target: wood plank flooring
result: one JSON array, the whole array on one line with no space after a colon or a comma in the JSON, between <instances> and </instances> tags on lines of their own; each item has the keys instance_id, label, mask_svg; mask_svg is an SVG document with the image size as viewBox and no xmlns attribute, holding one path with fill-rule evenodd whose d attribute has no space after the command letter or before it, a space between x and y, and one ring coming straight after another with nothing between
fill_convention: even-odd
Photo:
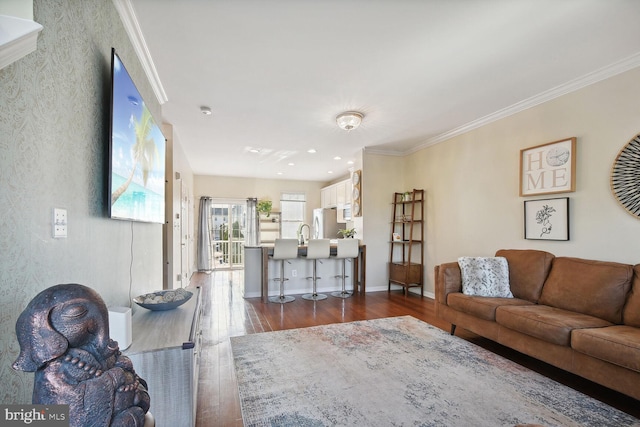
<instances>
[{"instance_id":1,"label":"wood plank flooring","mask_svg":"<svg viewBox=\"0 0 640 427\"><path fill-rule=\"evenodd\" d=\"M333 297L317 302L303 300L298 296L295 301L285 304L263 304L259 298L242 299L243 270L217 271L210 274L196 273L192 279L192 285L202 286L204 310L202 321L203 341L201 356L196 427L243 426L230 342L229 337L263 332L394 316L410 315L448 331L451 325L436 318L433 299L411 295L403 295L401 291L383 292L371 292L364 295L357 295L345 300ZM640 419L640 402L499 345L458 327L456 335L490 350L630 414Z\"/></svg>"}]
</instances>

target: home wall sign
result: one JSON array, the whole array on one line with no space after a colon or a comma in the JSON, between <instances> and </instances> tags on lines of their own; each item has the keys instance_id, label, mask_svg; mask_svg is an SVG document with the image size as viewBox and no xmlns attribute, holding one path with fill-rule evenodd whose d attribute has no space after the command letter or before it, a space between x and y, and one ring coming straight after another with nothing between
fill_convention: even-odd
<instances>
[{"instance_id":1,"label":"home wall sign","mask_svg":"<svg viewBox=\"0 0 640 427\"><path fill-rule=\"evenodd\" d=\"M576 137L552 142L521 150L520 155L520 196L527 196L571 192L575 191L576 147Z\"/></svg>"},{"instance_id":2,"label":"home wall sign","mask_svg":"<svg viewBox=\"0 0 640 427\"><path fill-rule=\"evenodd\" d=\"M640 134L638 134L622 148L614 162L612 169L610 182L613 194L626 211L635 216L640 218Z\"/></svg>"}]
</instances>

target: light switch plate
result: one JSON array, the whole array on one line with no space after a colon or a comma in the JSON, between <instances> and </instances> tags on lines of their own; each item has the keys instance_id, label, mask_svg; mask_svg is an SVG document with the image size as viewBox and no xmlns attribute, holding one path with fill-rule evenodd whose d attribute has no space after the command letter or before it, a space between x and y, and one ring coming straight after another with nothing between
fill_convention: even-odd
<instances>
[{"instance_id":1,"label":"light switch plate","mask_svg":"<svg viewBox=\"0 0 640 427\"><path fill-rule=\"evenodd\" d=\"M67 238L67 210L60 208L53 208L53 238Z\"/></svg>"}]
</instances>

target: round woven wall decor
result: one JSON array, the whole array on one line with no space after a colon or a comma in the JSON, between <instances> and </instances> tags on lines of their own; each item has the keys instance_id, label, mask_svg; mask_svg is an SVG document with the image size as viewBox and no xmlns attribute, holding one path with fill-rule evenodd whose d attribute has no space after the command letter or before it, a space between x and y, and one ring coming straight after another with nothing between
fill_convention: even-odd
<instances>
[{"instance_id":1,"label":"round woven wall decor","mask_svg":"<svg viewBox=\"0 0 640 427\"><path fill-rule=\"evenodd\" d=\"M621 205L631 214L640 218L640 134L638 134L624 146L618 155L612 167L611 180L611 186L613 194Z\"/></svg>"}]
</instances>

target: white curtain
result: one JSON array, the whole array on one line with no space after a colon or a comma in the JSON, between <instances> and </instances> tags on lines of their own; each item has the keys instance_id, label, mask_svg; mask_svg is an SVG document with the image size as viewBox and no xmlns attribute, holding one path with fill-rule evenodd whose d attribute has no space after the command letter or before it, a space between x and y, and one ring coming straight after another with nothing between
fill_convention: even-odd
<instances>
[{"instance_id":1,"label":"white curtain","mask_svg":"<svg viewBox=\"0 0 640 427\"><path fill-rule=\"evenodd\" d=\"M260 245L259 215L256 208L257 202L257 198L247 198L247 220L246 229L245 246L250 247L256 247Z\"/></svg>"},{"instance_id":2,"label":"white curtain","mask_svg":"<svg viewBox=\"0 0 640 427\"><path fill-rule=\"evenodd\" d=\"M211 241L210 230L211 198L205 197L201 197L200 201L199 216L199 225L197 245L197 265L198 271L211 271Z\"/></svg>"}]
</instances>

